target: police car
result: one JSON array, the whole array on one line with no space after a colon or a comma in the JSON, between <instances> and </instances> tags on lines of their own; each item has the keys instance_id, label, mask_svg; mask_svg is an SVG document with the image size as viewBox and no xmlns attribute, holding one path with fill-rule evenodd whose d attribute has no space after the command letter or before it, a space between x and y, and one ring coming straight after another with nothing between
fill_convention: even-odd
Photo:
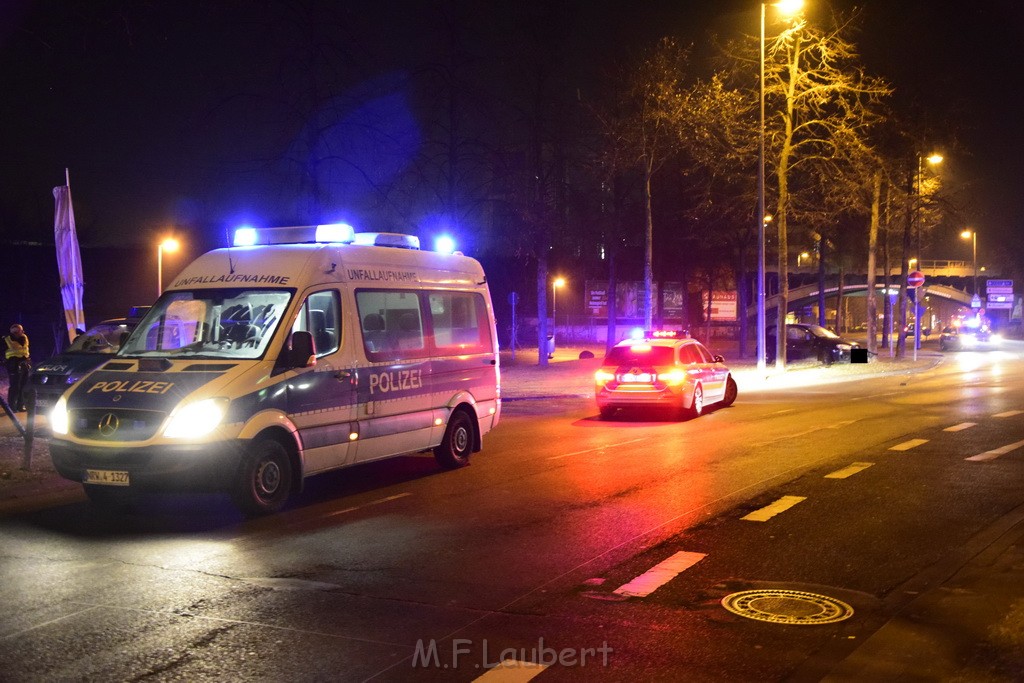
<instances>
[{"instance_id":1,"label":"police car","mask_svg":"<svg viewBox=\"0 0 1024 683\"><path fill-rule=\"evenodd\" d=\"M737 398L737 386L722 356L712 355L700 342L675 331L654 331L618 343L609 351L601 367L595 374L597 404L602 418L609 419L620 409L667 409L684 417L699 417L707 405L716 403L722 406L730 406Z\"/></svg>"},{"instance_id":2,"label":"police car","mask_svg":"<svg viewBox=\"0 0 1024 683\"><path fill-rule=\"evenodd\" d=\"M111 358L118 350L122 341L137 325L148 310L149 306L136 306L131 308L127 317L105 320L78 335L63 352L45 360L34 368L29 379L36 396L36 413L44 414L54 406L63 393L80 379Z\"/></svg>"}]
</instances>

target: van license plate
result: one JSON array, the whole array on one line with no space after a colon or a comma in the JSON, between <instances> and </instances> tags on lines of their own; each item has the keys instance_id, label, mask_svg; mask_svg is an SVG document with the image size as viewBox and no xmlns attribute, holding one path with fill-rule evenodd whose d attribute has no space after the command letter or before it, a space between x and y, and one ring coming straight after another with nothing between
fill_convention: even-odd
<instances>
[{"instance_id":1,"label":"van license plate","mask_svg":"<svg viewBox=\"0 0 1024 683\"><path fill-rule=\"evenodd\" d=\"M90 469L85 471L85 476L82 483L117 486L130 486L129 473L125 471L94 470Z\"/></svg>"}]
</instances>

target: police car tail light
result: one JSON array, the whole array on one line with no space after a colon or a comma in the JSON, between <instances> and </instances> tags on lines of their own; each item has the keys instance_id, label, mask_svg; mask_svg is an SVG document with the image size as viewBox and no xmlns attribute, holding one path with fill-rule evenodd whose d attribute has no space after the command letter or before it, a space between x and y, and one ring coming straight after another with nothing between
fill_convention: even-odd
<instances>
[{"instance_id":1,"label":"police car tail light","mask_svg":"<svg viewBox=\"0 0 1024 683\"><path fill-rule=\"evenodd\" d=\"M214 398L200 401L182 406L173 413L163 433L164 437L185 439L198 438L207 435L219 425L225 415L229 401L225 398Z\"/></svg>"},{"instance_id":2,"label":"police car tail light","mask_svg":"<svg viewBox=\"0 0 1024 683\"><path fill-rule=\"evenodd\" d=\"M69 417L67 409L67 402L62 396L57 402L51 411L49 417L49 424L51 433L55 434L66 435L69 430Z\"/></svg>"},{"instance_id":3,"label":"police car tail light","mask_svg":"<svg viewBox=\"0 0 1024 683\"><path fill-rule=\"evenodd\" d=\"M602 369L595 372L595 380L597 384L607 384L607 383L615 380L615 374Z\"/></svg>"},{"instance_id":4,"label":"police car tail light","mask_svg":"<svg viewBox=\"0 0 1024 683\"><path fill-rule=\"evenodd\" d=\"M660 373L658 376L658 380L669 385L678 385L684 383L687 379L687 371L677 368L665 373Z\"/></svg>"}]
</instances>

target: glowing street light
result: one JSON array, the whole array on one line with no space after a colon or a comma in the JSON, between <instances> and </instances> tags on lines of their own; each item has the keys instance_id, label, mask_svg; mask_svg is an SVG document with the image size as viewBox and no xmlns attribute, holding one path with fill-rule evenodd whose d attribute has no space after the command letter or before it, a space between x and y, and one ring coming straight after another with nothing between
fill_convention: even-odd
<instances>
[{"instance_id":1,"label":"glowing street light","mask_svg":"<svg viewBox=\"0 0 1024 683\"><path fill-rule=\"evenodd\" d=\"M157 270L158 284L158 298L162 292L162 256L165 251L169 253L175 252L179 249L180 245L179 241L174 238L166 238L158 246L158 266Z\"/></svg>"},{"instance_id":2,"label":"glowing street light","mask_svg":"<svg viewBox=\"0 0 1024 683\"><path fill-rule=\"evenodd\" d=\"M762 372L766 367L766 330L765 267L766 242L765 229L766 222L765 205L765 30L766 7L770 3L760 2L760 72L759 76L760 94L760 135L758 177L757 184L758 206L757 226L758 234L757 305L757 332L756 337L757 369ZM802 10L803 0L781 0L773 5L784 15L791 15Z\"/></svg>"},{"instance_id":3,"label":"glowing street light","mask_svg":"<svg viewBox=\"0 0 1024 683\"><path fill-rule=\"evenodd\" d=\"M972 294L976 296L978 292L977 281L978 276L977 253L977 232L968 228L960 233L960 237L963 239L970 239L972 242L973 264L973 289Z\"/></svg>"},{"instance_id":4,"label":"glowing street light","mask_svg":"<svg viewBox=\"0 0 1024 683\"><path fill-rule=\"evenodd\" d=\"M801 268L801 261L805 262L810 260L810 253L806 251L799 253L797 260L797 268Z\"/></svg>"}]
</instances>

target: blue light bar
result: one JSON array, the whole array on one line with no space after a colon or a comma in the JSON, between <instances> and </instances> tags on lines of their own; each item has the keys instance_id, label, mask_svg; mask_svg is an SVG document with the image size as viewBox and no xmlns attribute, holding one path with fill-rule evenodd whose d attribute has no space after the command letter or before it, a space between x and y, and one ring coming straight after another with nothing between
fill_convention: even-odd
<instances>
[{"instance_id":1,"label":"blue light bar","mask_svg":"<svg viewBox=\"0 0 1024 683\"><path fill-rule=\"evenodd\" d=\"M251 227L240 227L235 232L233 242L234 246L251 246L257 243L257 231Z\"/></svg>"},{"instance_id":2,"label":"blue light bar","mask_svg":"<svg viewBox=\"0 0 1024 683\"><path fill-rule=\"evenodd\" d=\"M329 242L352 243L355 232L351 225L343 223L337 223L335 224L325 224L316 226L315 237L315 242Z\"/></svg>"},{"instance_id":3,"label":"blue light bar","mask_svg":"<svg viewBox=\"0 0 1024 683\"><path fill-rule=\"evenodd\" d=\"M322 225L264 228L242 227L236 230L233 242L234 246L245 246L283 244L316 243L349 243L353 241L354 231L352 227L343 223Z\"/></svg>"}]
</instances>

